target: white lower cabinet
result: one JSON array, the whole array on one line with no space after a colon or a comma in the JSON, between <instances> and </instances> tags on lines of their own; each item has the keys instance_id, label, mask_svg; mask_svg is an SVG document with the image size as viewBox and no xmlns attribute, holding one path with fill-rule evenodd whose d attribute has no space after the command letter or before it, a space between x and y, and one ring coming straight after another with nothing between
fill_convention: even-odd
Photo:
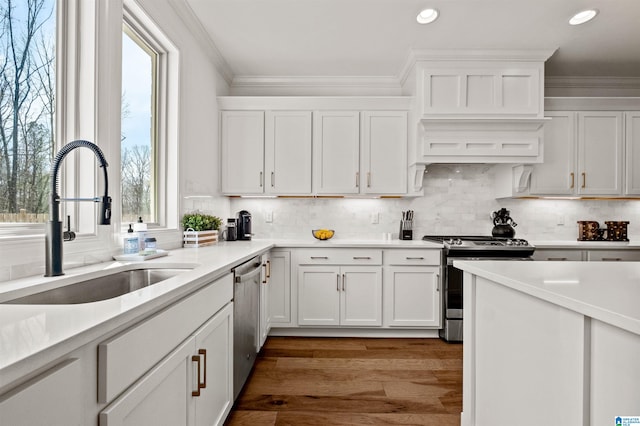
<instances>
[{"instance_id":1,"label":"white lower cabinet","mask_svg":"<svg viewBox=\"0 0 640 426\"><path fill-rule=\"evenodd\" d=\"M442 302L440 265L441 261L441 250L390 249L384 251L384 325L391 327L414 327L437 328L441 327L441 306Z\"/></svg>"},{"instance_id":2,"label":"white lower cabinet","mask_svg":"<svg viewBox=\"0 0 640 426\"><path fill-rule=\"evenodd\" d=\"M384 298L384 317L386 326L403 327L439 327L441 323L441 304L439 267L432 266L426 267L404 266L385 267L384 281L385 285Z\"/></svg>"},{"instance_id":3,"label":"white lower cabinet","mask_svg":"<svg viewBox=\"0 0 640 426\"><path fill-rule=\"evenodd\" d=\"M265 342L271 327L271 319L269 307L270 303L269 298L269 292L271 269L271 255L269 251L261 256L262 267L259 304L259 324L257 338L257 352L259 352Z\"/></svg>"},{"instance_id":4,"label":"white lower cabinet","mask_svg":"<svg viewBox=\"0 0 640 426\"><path fill-rule=\"evenodd\" d=\"M269 326L288 326L293 325L291 296L292 292L291 285L291 252L283 250L272 250L270 254L269 277L267 288Z\"/></svg>"},{"instance_id":5,"label":"white lower cabinet","mask_svg":"<svg viewBox=\"0 0 640 426\"><path fill-rule=\"evenodd\" d=\"M335 326L382 326L382 280L381 267L377 266L300 266L298 272L298 325Z\"/></svg>"},{"instance_id":6,"label":"white lower cabinet","mask_svg":"<svg viewBox=\"0 0 640 426\"><path fill-rule=\"evenodd\" d=\"M84 424L83 390L85 379L80 360L72 358L63 362L19 387L0 397L0 424L10 426L29 426L36 425L59 426L79 426Z\"/></svg>"},{"instance_id":7,"label":"white lower cabinet","mask_svg":"<svg viewBox=\"0 0 640 426\"><path fill-rule=\"evenodd\" d=\"M197 292L150 318L98 345L98 400L108 404L99 414L99 426L128 425L168 425L209 426L223 423L233 404L233 277L229 274Z\"/></svg>"}]
</instances>

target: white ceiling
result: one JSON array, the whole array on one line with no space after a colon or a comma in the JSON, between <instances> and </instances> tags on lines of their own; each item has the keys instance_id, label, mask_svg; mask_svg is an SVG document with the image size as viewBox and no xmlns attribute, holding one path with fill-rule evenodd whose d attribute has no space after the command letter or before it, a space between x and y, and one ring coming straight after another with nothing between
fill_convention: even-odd
<instances>
[{"instance_id":1,"label":"white ceiling","mask_svg":"<svg viewBox=\"0 0 640 426\"><path fill-rule=\"evenodd\" d=\"M546 63L546 76L613 76L640 77L640 0L184 0L189 5L235 77L244 76L279 77L398 77L412 49L559 49ZM595 20L580 26L571 26L566 22L574 13L587 8L597 8L600 12ZM436 7L440 12L439 20L429 25L417 25L415 17L424 7Z\"/></svg>"}]
</instances>

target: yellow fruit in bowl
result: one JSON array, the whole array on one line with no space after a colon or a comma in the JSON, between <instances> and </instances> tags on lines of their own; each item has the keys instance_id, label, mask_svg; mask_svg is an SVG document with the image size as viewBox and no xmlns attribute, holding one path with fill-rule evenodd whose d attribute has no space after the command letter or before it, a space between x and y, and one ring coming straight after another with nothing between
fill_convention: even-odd
<instances>
[{"instance_id":1,"label":"yellow fruit in bowl","mask_svg":"<svg viewBox=\"0 0 640 426\"><path fill-rule=\"evenodd\" d=\"M315 238L321 240L327 240L333 237L334 233L334 230L324 229L319 229L315 230L312 230L312 233Z\"/></svg>"}]
</instances>

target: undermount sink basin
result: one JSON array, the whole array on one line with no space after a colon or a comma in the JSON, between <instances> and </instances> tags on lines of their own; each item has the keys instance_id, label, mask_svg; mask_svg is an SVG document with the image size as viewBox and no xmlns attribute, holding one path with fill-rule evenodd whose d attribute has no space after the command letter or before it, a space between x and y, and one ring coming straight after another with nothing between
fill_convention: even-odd
<instances>
[{"instance_id":1,"label":"undermount sink basin","mask_svg":"<svg viewBox=\"0 0 640 426\"><path fill-rule=\"evenodd\" d=\"M161 282L191 269L163 268L141 268L117 272L48 290L4 302L8 304L80 304L105 300L120 296Z\"/></svg>"}]
</instances>

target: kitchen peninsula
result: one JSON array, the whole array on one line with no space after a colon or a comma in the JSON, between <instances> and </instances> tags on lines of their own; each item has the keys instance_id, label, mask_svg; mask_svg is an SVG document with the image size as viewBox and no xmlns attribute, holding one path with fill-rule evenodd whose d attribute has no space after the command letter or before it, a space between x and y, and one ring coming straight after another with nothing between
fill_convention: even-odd
<instances>
[{"instance_id":1,"label":"kitchen peninsula","mask_svg":"<svg viewBox=\"0 0 640 426\"><path fill-rule=\"evenodd\" d=\"M636 416L640 414L640 308L640 262L530 262L458 261L455 266L464 270L465 316L464 326L465 344L464 356L462 425L488 424L499 425L583 424L600 425L613 424L615 416Z\"/></svg>"}]
</instances>

